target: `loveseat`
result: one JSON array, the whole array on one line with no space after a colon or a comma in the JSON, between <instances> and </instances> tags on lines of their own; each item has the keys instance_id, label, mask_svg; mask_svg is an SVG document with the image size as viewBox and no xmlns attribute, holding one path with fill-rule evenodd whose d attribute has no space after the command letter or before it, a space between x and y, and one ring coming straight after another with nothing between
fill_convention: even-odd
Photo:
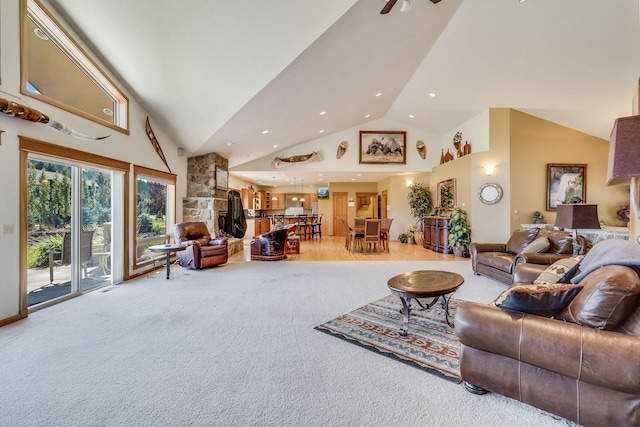
<instances>
[{"instance_id":1,"label":"loveseat","mask_svg":"<svg viewBox=\"0 0 640 427\"><path fill-rule=\"evenodd\" d=\"M538 278L538 284L515 283L494 301L495 306L469 302L462 304L456 313L455 326L460 343L460 371L467 390L479 394L492 391L526 403L586 426L640 426L640 252L640 245L624 240L609 240L597 243L575 268L563 269L566 275L578 270L568 283L546 283ZM517 267L516 278L532 277L540 267ZM542 272L548 274L554 267L549 267Z\"/></svg>"},{"instance_id":2,"label":"loveseat","mask_svg":"<svg viewBox=\"0 0 640 427\"><path fill-rule=\"evenodd\" d=\"M507 243L493 243L473 242L470 246L470 252L473 271L475 275L485 275L508 285L512 283L514 270L517 263L532 263L547 266L562 258L572 257L573 251L573 241L571 233L548 228L522 228L514 231ZM589 242L581 236L578 236L579 254L585 254L589 248Z\"/></svg>"},{"instance_id":3,"label":"loveseat","mask_svg":"<svg viewBox=\"0 0 640 427\"><path fill-rule=\"evenodd\" d=\"M195 269L200 269L215 266L228 262L228 237L223 237L213 238L204 222L182 222L174 225L174 236L176 243L186 247L185 250L176 252L180 266Z\"/></svg>"}]
</instances>

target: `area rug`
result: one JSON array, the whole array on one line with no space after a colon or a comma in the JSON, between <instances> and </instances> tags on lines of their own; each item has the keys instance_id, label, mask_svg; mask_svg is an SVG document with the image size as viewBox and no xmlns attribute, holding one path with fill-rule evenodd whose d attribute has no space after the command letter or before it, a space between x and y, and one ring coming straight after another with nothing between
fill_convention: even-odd
<instances>
[{"instance_id":1,"label":"area rug","mask_svg":"<svg viewBox=\"0 0 640 427\"><path fill-rule=\"evenodd\" d=\"M332 335L439 376L443 378L457 383L461 382L459 367L459 343L453 328L449 327L445 321L444 309L439 302L429 309L423 310L413 301L410 315L408 335L404 337L399 334L403 322L401 312L402 304L399 298L392 295L387 296L318 326L315 329ZM463 301L452 298L449 301L449 315L452 320L458 307Z\"/></svg>"}]
</instances>

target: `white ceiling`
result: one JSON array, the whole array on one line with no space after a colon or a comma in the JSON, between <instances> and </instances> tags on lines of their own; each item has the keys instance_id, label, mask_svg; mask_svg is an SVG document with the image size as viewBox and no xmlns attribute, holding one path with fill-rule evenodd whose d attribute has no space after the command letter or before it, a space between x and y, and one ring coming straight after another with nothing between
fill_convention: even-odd
<instances>
[{"instance_id":1,"label":"white ceiling","mask_svg":"<svg viewBox=\"0 0 640 427\"><path fill-rule=\"evenodd\" d=\"M319 137L349 129L383 117L441 136L488 108L510 107L607 140L615 117L630 115L640 70L640 31L638 0L444 0L435 5L427 0L412 0L412 12L400 12L400 1L388 15L379 15L385 0L184 0L179 2L159 0L50 0L52 5L88 43L156 121L190 156L214 152L227 156L233 168ZM274 171L264 170L244 176L270 184ZM326 181L345 181L352 171L332 171ZM361 181L378 181L382 175L362 173ZM297 171L298 179L312 179ZM326 151L335 152L335 144Z\"/></svg>"}]
</instances>

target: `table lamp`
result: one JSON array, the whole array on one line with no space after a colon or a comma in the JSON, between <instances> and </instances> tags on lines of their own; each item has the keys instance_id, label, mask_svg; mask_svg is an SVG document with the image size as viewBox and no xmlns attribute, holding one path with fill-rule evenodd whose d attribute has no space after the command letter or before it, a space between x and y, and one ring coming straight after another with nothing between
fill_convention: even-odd
<instances>
[{"instance_id":1,"label":"table lamp","mask_svg":"<svg viewBox=\"0 0 640 427\"><path fill-rule=\"evenodd\" d=\"M597 213L597 205L593 204L561 204L557 206L557 212L555 226L559 228L568 229L572 229L573 247L573 255L578 255L579 250L579 246L577 239L577 229L601 229Z\"/></svg>"},{"instance_id":2,"label":"table lamp","mask_svg":"<svg viewBox=\"0 0 640 427\"><path fill-rule=\"evenodd\" d=\"M624 184L630 182L630 203L634 210L637 218L640 219L640 207L638 199L638 177L640 177L640 115L625 117L616 119L611 133L607 177L606 185L611 185Z\"/></svg>"}]
</instances>

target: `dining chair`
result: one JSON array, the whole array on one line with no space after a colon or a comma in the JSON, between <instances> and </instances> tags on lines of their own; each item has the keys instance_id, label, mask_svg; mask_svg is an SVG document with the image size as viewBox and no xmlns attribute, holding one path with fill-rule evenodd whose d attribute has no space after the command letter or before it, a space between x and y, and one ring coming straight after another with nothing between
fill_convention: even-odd
<instances>
[{"instance_id":1,"label":"dining chair","mask_svg":"<svg viewBox=\"0 0 640 427\"><path fill-rule=\"evenodd\" d=\"M347 221L343 217L342 221L344 230L345 238L345 247L347 251L351 251L351 249L353 241L353 232L352 228L348 225Z\"/></svg>"},{"instance_id":2,"label":"dining chair","mask_svg":"<svg viewBox=\"0 0 640 427\"><path fill-rule=\"evenodd\" d=\"M378 253L380 249L381 238L380 240L381 220L379 219L366 219L365 222L364 233L361 235L359 234L355 236L355 242L360 242L365 252L365 254L369 252L369 247L373 252L373 247Z\"/></svg>"},{"instance_id":3,"label":"dining chair","mask_svg":"<svg viewBox=\"0 0 640 427\"><path fill-rule=\"evenodd\" d=\"M365 227L365 223L366 219L363 217L354 217L354 225L352 233L353 234L351 247L352 251L355 251L355 246L360 244L364 235Z\"/></svg>"},{"instance_id":4,"label":"dining chair","mask_svg":"<svg viewBox=\"0 0 640 427\"><path fill-rule=\"evenodd\" d=\"M380 234L382 248L389 252L389 234L391 225L393 221L393 218L383 218L381 224L381 229Z\"/></svg>"}]
</instances>

